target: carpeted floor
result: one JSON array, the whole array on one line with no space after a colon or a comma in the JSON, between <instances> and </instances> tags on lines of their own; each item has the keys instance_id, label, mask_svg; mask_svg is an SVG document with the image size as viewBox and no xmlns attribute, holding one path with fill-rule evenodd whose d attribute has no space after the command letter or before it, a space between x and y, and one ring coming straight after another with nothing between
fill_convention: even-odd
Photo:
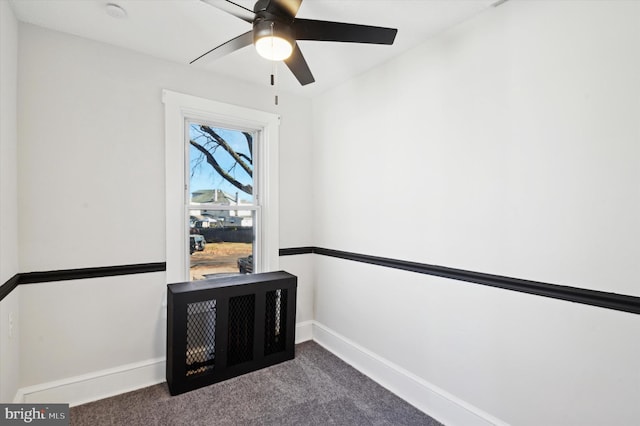
<instances>
[{"instance_id":1,"label":"carpeted floor","mask_svg":"<svg viewBox=\"0 0 640 426\"><path fill-rule=\"evenodd\" d=\"M71 425L238 425L424 425L435 426L439 423L391 393L333 355L314 342L306 342L296 346L296 359L287 362L176 396L170 396L166 383L161 384L72 408L70 414Z\"/></svg>"}]
</instances>

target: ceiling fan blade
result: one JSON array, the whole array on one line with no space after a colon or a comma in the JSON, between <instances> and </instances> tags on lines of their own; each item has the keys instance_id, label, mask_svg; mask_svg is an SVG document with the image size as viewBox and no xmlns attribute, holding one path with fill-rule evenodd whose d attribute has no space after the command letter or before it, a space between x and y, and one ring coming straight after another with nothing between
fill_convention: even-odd
<instances>
[{"instance_id":1,"label":"ceiling fan blade","mask_svg":"<svg viewBox=\"0 0 640 426\"><path fill-rule=\"evenodd\" d=\"M220 45L199 56L199 57L191 61L190 64L192 64L205 56L210 55L211 60L220 58L237 50L245 47L253 43L253 31L251 30Z\"/></svg>"},{"instance_id":2,"label":"ceiling fan blade","mask_svg":"<svg viewBox=\"0 0 640 426\"><path fill-rule=\"evenodd\" d=\"M291 71L300 83L303 86L314 82L315 80L301 51L297 43L296 43L294 47L293 51L290 57L284 61L287 66Z\"/></svg>"},{"instance_id":3,"label":"ceiling fan blade","mask_svg":"<svg viewBox=\"0 0 640 426\"><path fill-rule=\"evenodd\" d=\"M282 14L283 12L287 14L292 18L296 16L300 7L302 0L268 0L268 4L266 5L265 10L271 13L278 15Z\"/></svg>"},{"instance_id":4,"label":"ceiling fan blade","mask_svg":"<svg viewBox=\"0 0 640 426\"><path fill-rule=\"evenodd\" d=\"M397 33L397 29L364 25L336 22L314 20L302 19L296 19L292 24L297 40L310 40L323 41L346 42L378 44L391 45L394 41Z\"/></svg>"},{"instance_id":5,"label":"ceiling fan blade","mask_svg":"<svg viewBox=\"0 0 640 426\"><path fill-rule=\"evenodd\" d=\"M201 1L226 12L249 23L253 23L255 16L253 11L231 1L223 0L201 0Z\"/></svg>"}]
</instances>

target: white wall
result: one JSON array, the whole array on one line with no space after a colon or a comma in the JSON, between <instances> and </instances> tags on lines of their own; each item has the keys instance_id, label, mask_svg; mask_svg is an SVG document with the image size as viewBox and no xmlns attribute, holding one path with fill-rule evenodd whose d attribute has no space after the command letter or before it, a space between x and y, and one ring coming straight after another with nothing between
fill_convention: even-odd
<instances>
[{"instance_id":1,"label":"white wall","mask_svg":"<svg viewBox=\"0 0 640 426\"><path fill-rule=\"evenodd\" d=\"M17 104L17 72L18 24L9 3L3 0L0 4L0 286L18 273L18 242L17 177L17 120L16 116ZM18 371L19 357L19 290L16 290L0 302L0 402L12 402L19 383Z\"/></svg>"},{"instance_id":2,"label":"white wall","mask_svg":"<svg viewBox=\"0 0 640 426\"><path fill-rule=\"evenodd\" d=\"M0 403L9 403L13 402L20 385L20 289L18 287L0 302Z\"/></svg>"},{"instance_id":3,"label":"white wall","mask_svg":"<svg viewBox=\"0 0 640 426\"><path fill-rule=\"evenodd\" d=\"M18 44L17 21L8 2L2 2L0 9L0 94L0 220L0 233L2 237L0 241L0 283L4 283L18 272L18 262L17 249L18 245L17 232L18 217L17 202L17 96L16 88L17 84L17 52Z\"/></svg>"},{"instance_id":4,"label":"white wall","mask_svg":"<svg viewBox=\"0 0 640 426\"><path fill-rule=\"evenodd\" d=\"M310 175L298 175L300 169L310 169L310 100L281 94L279 107L274 106L271 88L251 86L194 69L186 65L171 63L110 46L21 23L19 62L19 169L21 226L19 231L21 272L165 261L164 118L161 90L166 89L280 114L287 117L281 124L280 219L282 223L300 223L299 211L291 208L295 200L303 205L309 204ZM166 320L162 315L166 281L163 273L30 285L23 288L21 294L21 348L23 355L21 367L21 386L35 386L115 368L164 356L164 325ZM311 237L310 229L281 226L280 246L308 245ZM299 316L309 318L313 305L308 301L299 305ZM303 260L290 267L295 268L306 270ZM298 283L302 290L311 283L301 279Z\"/></svg>"},{"instance_id":5,"label":"white wall","mask_svg":"<svg viewBox=\"0 0 640 426\"><path fill-rule=\"evenodd\" d=\"M280 258L280 268L294 275L298 278L297 298L297 309L296 320L298 324L314 320L315 314L313 310L314 302L314 256L311 254L286 256Z\"/></svg>"},{"instance_id":6,"label":"white wall","mask_svg":"<svg viewBox=\"0 0 640 426\"><path fill-rule=\"evenodd\" d=\"M640 213L640 3L632 1L513 1L468 21L392 61L315 99L314 104L314 244L322 247L638 296ZM511 424L636 424L640 418L640 340L640 317L633 315L318 256L315 266L316 318L319 324L479 410ZM396 225L399 215L418 225L406 230Z\"/></svg>"},{"instance_id":7,"label":"white wall","mask_svg":"<svg viewBox=\"0 0 640 426\"><path fill-rule=\"evenodd\" d=\"M23 285L20 290L22 323L21 360L21 381L23 387L41 384L123 365L160 358L165 355L166 311L163 307L164 291L164 273L150 273L137 275L56 282L36 285Z\"/></svg>"},{"instance_id":8,"label":"white wall","mask_svg":"<svg viewBox=\"0 0 640 426\"><path fill-rule=\"evenodd\" d=\"M640 273L636 243L640 236L638 187L640 146L638 142L639 93L638 2L576 2L514 1L491 11L349 84L340 87L315 102L316 168L316 245L342 249L601 290L640 295L640 284L629 277ZM423 225L402 237L402 244L390 245L384 229L400 215L410 215ZM372 238L363 230L383 228ZM374 204L376 214L366 214Z\"/></svg>"}]
</instances>

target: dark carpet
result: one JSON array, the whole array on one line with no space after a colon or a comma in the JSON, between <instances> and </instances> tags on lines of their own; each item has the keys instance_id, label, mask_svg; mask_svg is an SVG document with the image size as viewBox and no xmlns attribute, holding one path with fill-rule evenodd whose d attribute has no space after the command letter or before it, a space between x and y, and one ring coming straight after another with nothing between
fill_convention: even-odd
<instances>
[{"instance_id":1,"label":"dark carpet","mask_svg":"<svg viewBox=\"0 0 640 426\"><path fill-rule=\"evenodd\" d=\"M435 426L439 423L374 382L314 342L306 342L296 346L296 359L176 396L170 396L166 383L71 408L70 415L70 425L334 425L424 425Z\"/></svg>"}]
</instances>

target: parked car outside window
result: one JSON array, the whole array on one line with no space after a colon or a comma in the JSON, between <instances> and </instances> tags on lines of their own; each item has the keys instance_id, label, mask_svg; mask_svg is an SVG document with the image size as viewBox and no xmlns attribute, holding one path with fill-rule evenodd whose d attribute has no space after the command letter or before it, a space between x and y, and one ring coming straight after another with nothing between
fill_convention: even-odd
<instances>
[{"instance_id":1,"label":"parked car outside window","mask_svg":"<svg viewBox=\"0 0 640 426\"><path fill-rule=\"evenodd\" d=\"M203 235L195 234L194 235L190 235L190 239L194 245L196 251L204 251L206 245L206 241Z\"/></svg>"}]
</instances>

